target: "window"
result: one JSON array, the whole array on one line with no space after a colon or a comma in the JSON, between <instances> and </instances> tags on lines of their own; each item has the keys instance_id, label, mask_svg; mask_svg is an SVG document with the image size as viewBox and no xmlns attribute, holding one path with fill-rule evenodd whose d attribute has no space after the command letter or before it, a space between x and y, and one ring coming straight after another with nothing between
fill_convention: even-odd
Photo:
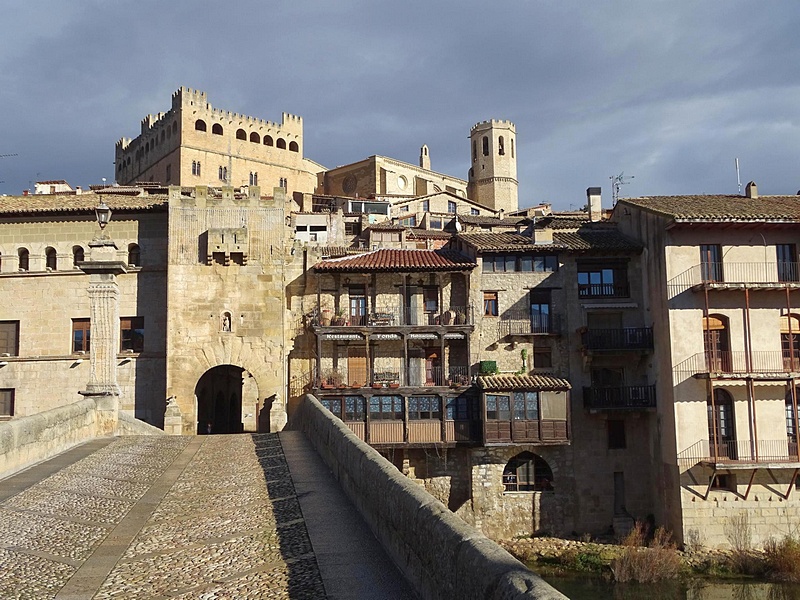
<instances>
[{"instance_id":1,"label":"window","mask_svg":"<svg viewBox=\"0 0 800 600\"><path fill-rule=\"evenodd\" d=\"M25 248L20 248L18 251L18 267L20 271L29 271L29 251Z\"/></svg>"},{"instance_id":2,"label":"window","mask_svg":"<svg viewBox=\"0 0 800 600\"><path fill-rule=\"evenodd\" d=\"M227 182L228 180L228 174L227 167L220 166L218 170L218 177L220 181Z\"/></svg>"},{"instance_id":3,"label":"window","mask_svg":"<svg viewBox=\"0 0 800 600\"><path fill-rule=\"evenodd\" d=\"M470 214L473 216L479 216L480 214L480 213L479 209L473 208L470 209Z\"/></svg>"},{"instance_id":4,"label":"window","mask_svg":"<svg viewBox=\"0 0 800 600\"><path fill-rule=\"evenodd\" d=\"M320 404L327 409L337 417L341 419L342 417L342 398L336 398L324 397L320 399Z\"/></svg>"},{"instance_id":5,"label":"window","mask_svg":"<svg viewBox=\"0 0 800 600\"><path fill-rule=\"evenodd\" d=\"M478 413L476 406L477 398L463 394L457 397L447 399L446 414L446 419L450 420L467 421L472 419L474 415Z\"/></svg>"},{"instance_id":6,"label":"window","mask_svg":"<svg viewBox=\"0 0 800 600\"><path fill-rule=\"evenodd\" d=\"M800 281L798 270L797 257L797 252L795 244L780 244L776 246L776 252L778 275L778 280L782 282L795 282Z\"/></svg>"},{"instance_id":7,"label":"window","mask_svg":"<svg viewBox=\"0 0 800 600\"><path fill-rule=\"evenodd\" d=\"M474 163L477 159L477 145L475 140L473 140L472 145L472 159Z\"/></svg>"},{"instance_id":8,"label":"window","mask_svg":"<svg viewBox=\"0 0 800 600\"><path fill-rule=\"evenodd\" d=\"M482 152L484 156L488 156L489 154L489 140L487 136L483 136L482 141Z\"/></svg>"},{"instance_id":9,"label":"window","mask_svg":"<svg viewBox=\"0 0 800 600\"><path fill-rule=\"evenodd\" d=\"M795 314L782 316L780 320L780 333L782 352L784 370L788 372L800 371L800 318Z\"/></svg>"},{"instance_id":10,"label":"window","mask_svg":"<svg viewBox=\"0 0 800 600\"><path fill-rule=\"evenodd\" d=\"M409 420L420 420L441 419L441 405L439 397L435 396L417 396L408 399Z\"/></svg>"},{"instance_id":11,"label":"window","mask_svg":"<svg viewBox=\"0 0 800 600\"><path fill-rule=\"evenodd\" d=\"M144 334L144 317L126 317L120 319L120 329L121 333L120 338L121 342L120 347L121 352L130 352L139 353L143 352Z\"/></svg>"},{"instance_id":12,"label":"window","mask_svg":"<svg viewBox=\"0 0 800 600\"><path fill-rule=\"evenodd\" d=\"M506 491L553 491L553 476L552 471L546 461L539 456L527 451L519 454L512 458L506 466L503 472L503 483Z\"/></svg>"},{"instance_id":13,"label":"window","mask_svg":"<svg viewBox=\"0 0 800 600\"><path fill-rule=\"evenodd\" d=\"M501 155L505 155L504 139L502 135L498 139L498 154Z\"/></svg>"},{"instance_id":14,"label":"window","mask_svg":"<svg viewBox=\"0 0 800 600\"><path fill-rule=\"evenodd\" d=\"M627 278L627 264L614 265L612 260L601 262L586 262L578 264L578 290L580 298L629 297L629 288Z\"/></svg>"},{"instance_id":15,"label":"window","mask_svg":"<svg viewBox=\"0 0 800 600\"><path fill-rule=\"evenodd\" d=\"M223 129L221 125L219 124L216 124L212 125L212 134L219 135L223 135Z\"/></svg>"},{"instance_id":16,"label":"window","mask_svg":"<svg viewBox=\"0 0 800 600\"><path fill-rule=\"evenodd\" d=\"M0 356L18 356L19 329L19 321L0 321Z\"/></svg>"},{"instance_id":17,"label":"window","mask_svg":"<svg viewBox=\"0 0 800 600\"><path fill-rule=\"evenodd\" d=\"M363 397L359 396L345 396L344 401L344 421L359 421L363 422L365 419L365 401Z\"/></svg>"},{"instance_id":18,"label":"window","mask_svg":"<svg viewBox=\"0 0 800 600\"><path fill-rule=\"evenodd\" d=\"M431 215L429 219L429 229L435 229L439 230L443 229L443 221L441 216L435 216Z\"/></svg>"},{"instance_id":19,"label":"window","mask_svg":"<svg viewBox=\"0 0 800 600\"><path fill-rule=\"evenodd\" d=\"M0 419L13 417L14 413L14 389L10 389L0 389Z\"/></svg>"},{"instance_id":20,"label":"window","mask_svg":"<svg viewBox=\"0 0 800 600\"><path fill-rule=\"evenodd\" d=\"M167 165L166 166L166 182L170 182L171 180L171 170L172 172L171 166L173 166L169 164Z\"/></svg>"},{"instance_id":21,"label":"window","mask_svg":"<svg viewBox=\"0 0 800 600\"><path fill-rule=\"evenodd\" d=\"M361 222L345 222L345 235L350 236L360 235L361 231Z\"/></svg>"},{"instance_id":22,"label":"window","mask_svg":"<svg viewBox=\"0 0 800 600\"><path fill-rule=\"evenodd\" d=\"M373 396L370 400L370 420L403 420L403 405L401 396Z\"/></svg>"},{"instance_id":23,"label":"window","mask_svg":"<svg viewBox=\"0 0 800 600\"><path fill-rule=\"evenodd\" d=\"M235 135L236 139L242 140L246 140L247 139L247 135L245 131L244 130L240 128L239 130L238 128Z\"/></svg>"},{"instance_id":24,"label":"window","mask_svg":"<svg viewBox=\"0 0 800 600\"><path fill-rule=\"evenodd\" d=\"M201 175L201 165L200 161L192 161L192 175L199 176Z\"/></svg>"},{"instance_id":25,"label":"window","mask_svg":"<svg viewBox=\"0 0 800 600\"><path fill-rule=\"evenodd\" d=\"M538 391L519 391L514 393L514 420L539 420L539 395Z\"/></svg>"},{"instance_id":26,"label":"window","mask_svg":"<svg viewBox=\"0 0 800 600\"><path fill-rule=\"evenodd\" d=\"M249 138L250 142L259 144L261 142L259 134L255 132L251 132Z\"/></svg>"},{"instance_id":27,"label":"window","mask_svg":"<svg viewBox=\"0 0 800 600\"><path fill-rule=\"evenodd\" d=\"M457 205L455 201L448 201L448 213L455 214L457 211Z\"/></svg>"},{"instance_id":28,"label":"window","mask_svg":"<svg viewBox=\"0 0 800 600\"><path fill-rule=\"evenodd\" d=\"M46 265L46 270L53 271L57 270L57 253L55 249L51 247L47 247L45 251Z\"/></svg>"},{"instance_id":29,"label":"window","mask_svg":"<svg viewBox=\"0 0 800 600\"><path fill-rule=\"evenodd\" d=\"M551 306L550 308L551 293L549 289L545 290L531 290L530 295L530 307L531 329L531 333L548 333L552 332L551 323Z\"/></svg>"},{"instance_id":30,"label":"window","mask_svg":"<svg viewBox=\"0 0 800 600\"><path fill-rule=\"evenodd\" d=\"M403 213L408 212L409 210L409 205L405 205L401 207L400 208L400 212Z\"/></svg>"},{"instance_id":31,"label":"window","mask_svg":"<svg viewBox=\"0 0 800 600\"><path fill-rule=\"evenodd\" d=\"M141 266L141 255L140 248L136 243L131 243L128 247L128 265L136 267Z\"/></svg>"},{"instance_id":32,"label":"window","mask_svg":"<svg viewBox=\"0 0 800 600\"><path fill-rule=\"evenodd\" d=\"M207 127L205 121L198 119L195 123L195 130L205 132L207 131Z\"/></svg>"},{"instance_id":33,"label":"window","mask_svg":"<svg viewBox=\"0 0 800 600\"><path fill-rule=\"evenodd\" d=\"M249 185L254 186L258 185L258 173L256 172L250 172L249 177Z\"/></svg>"},{"instance_id":34,"label":"window","mask_svg":"<svg viewBox=\"0 0 800 600\"><path fill-rule=\"evenodd\" d=\"M263 139L263 144L267 146L273 146L274 144L273 139L270 135L265 135Z\"/></svg>"},{"instance_id":35,"label":"window","mask_svg":"<svg viewBox=\"0 0 800 600\"><path fill-rule=\"evenodd\" d=\"M297 142L293 141L289 143L289 150L293 152L298 152L299 150L299 146Z\"/></svg>"},{"instance_id":36,"label":"window","mask_svg":"<svg viewBox=\"0 0 800 600\"><path fill-rule=\"evenodd\" d=\"M514 140L512 137L510 140L511 156L511 158L514 158Z\"/></svg>"},{"instance_id":37,"label":"window","mask_svg":"<svg viewBox=\"0 0 800 600\"><path fill-rule=\"evenodd\" d=\"M90 349L90 319L72 319L72 353L88 353Z\"/></svg>"},{"instance_id":38,"label":"window","mask_svg":"<svg viewBox=\"0 0 800 600\"><path fill-rule=\"evenodd\" d=\"M516 271L527 272L554 272L558 270L558 260L556 255L525 255L519 256L511 254L483 254L483 272L512 272Z\"/></svg>"},{"instance_id":39,"label":"window","mask_svg":"<svg viewBox=\"0 0 800 600\"><path fill-rule=\"evenodd\" d=\"M797 423L797 418L800 417L800 395L797 399L798 404L797 415L793 409L793 403L791 390L786 394L785 401L785 411L786 429L789 446L789 454L796 457L798 449L797 444L797 431L796 427Z\"/></svg>"},{"instance_id":40,"label":"window","mask_svg":"<svg viewBox=\"0 0 800 600\"><path fill-rule=\"evenodd\" d=\"M701 262L701 276L703 281L719 282L723 281L722 255L721 246L717 244L704 244L700 246Z\"/></svg>"},{"instance_id":41,"label":"window","mask_svg":"<svg viewBox=\"0 0 800 600\"><path fill-rule=\"evenodd\" d=\"M78 268L78 263L83 262L85 254L84 253L84 249L80 246L77 245L72 247L73 261L73 266Z\"/></svg>"},{"instance_id":42,"label":"window","mask_svg":"<svg viewBox=\"0 0 800 600\"><path fill-rule=\"evenodd\" d=\"M421 210L424 212L429 212L430 210L430 201L428 200L423 200L421 203Z\"/></svg>"},{"instance_id":43,"label":"window","mask_svg":"<svg viewBox=\"0 0 800 600\"><path fill-rule=\"evenodd\" d=\"M498 292L484 292L484 316L498 316Z\"/></svg>"},{"instance_id":44,"label":"window","mask_svg":"<svg viewBox=\"0 0 800 600\"><path fill-rule=\"evenodd\" d=\"M609 419L607 422L607 429L608 449L626 449L625 421L621 419Z\"/></svg>"},{"instance_id":45,"label":"window","mask_svg":"<svg viewBox=\"0 0 800 600\"><path fill-rule=\"evenodd\" d=\"M278 138L276 144L277 148L286 150L286 141L282 138Z\"/></svg>"},{"instance_id":46,"label":"window","mask_svg":"<svg viewBox=\"0 0 800 600\"><path fill-rule=\"evenodd\" d=\"M281 177L279 180L279 187L284 189L288 189L288 179L286 178Z\"/></svg>"},{"instance_id":47,"label":"window","mask_svg":"<svg viewBox=\"0 0 800 600\"><path fill-rule=\"evenodd\" d=\"M550 347L534 347L533 352L533 368L552 368L552 353Z\"/></svg>"},{"instance_id":48,"label":"window","mask_svg":"<svg viewBox=\"0 0 800 600\"><path fill-rule=\"evenodd\" d=\"M496 420L509 421L511 416L510 399L508 395L502 395L486 394L487 420Z\"/></svg>"}]
</instances>

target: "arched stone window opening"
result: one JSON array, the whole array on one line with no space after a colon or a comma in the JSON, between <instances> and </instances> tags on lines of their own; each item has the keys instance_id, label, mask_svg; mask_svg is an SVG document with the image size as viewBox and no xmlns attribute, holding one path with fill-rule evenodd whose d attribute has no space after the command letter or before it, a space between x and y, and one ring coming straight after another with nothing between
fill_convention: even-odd
<instances>
[{"instance_id":1,"label":"arched stone window opening","mask_svg":"<svg viewBox=\"0 0 800 600\"><path fill-rule=\"evenodd\" d=\"M289 145L289 150L293 152L298 152L299 150L299 146L297 142L296 141L292 141Z\"/></svg>"},{"instance_id":2,"label":"arched stone window opening","mask_svg":"<svg viewBox=\"0 0 800 600\"><path fill-rule=\"evenodd\" d=\"M221 321L220 328L222 332L232 332L232 321L231 312L225 311L221 316Z\"/></svg>"},{"instance_id":3,"label":"arched stone window opening","mask_svg":"<svg viewBox=\"0 0 800 600\"><path fill-rule=\"evenodd\" d=\"M18 267L20 271L29 271L29 251L25 248L20 248L18 251Z\"/></svg>"},{"instance_id":4,"label":"arched stone window opening","mask_svg":"<svg viewBox=\"0 0 800 600\"><path fill-rule=\"evenodd\" d=\"M223 129L222 125L216 123L212 125L212 134L219 135L223 135Z\"/></svg>"},{"instance_id":5,"label":"arched stone window opening","mask_svg":"<svg viewBox=\"0 0 800 600\"><path fill-rule=\"evenodd\" d=\"M257 186L258 184L258 173L256 172L250 172L249 179L249 185L253 186Z\"/></svg>"},{"instance_id":6,"label":"arched stone window opening","mask_svg":"<svg viewBox=\"0 0 800 600\"><path fill-rule=\"evenodd\" d=\"M255 132L251 132L250 135L250 142L255 143L260 143L260 138L259 134Z\"/></svg>"},{"instance_id":7,"label":"arched stone window opening","mask_svg":"<svg viewBox=\"0 0 800 600\"><path fill-rule=\"evenodd\" d=\"M161 134L161 143L164 143L166 136L166 131L162 129Z\"/></svg>"},{"instance_id":8,"label":"arched stone window opening","mask_svg":"<svg viewBox=\"0 0 800 600\"><path fill-rule=\"evenodd\" d=\"M207 127L206 123L202 119L198 119L195 123L195 130L205 132L207 131Z\"/></svg>"},{"instance_id":9,"label":"arched stone window opening","mask_svg":"<svg viewBox=\"0 0 800 600\"><path fill-rule=\"evenodd\" d=\"M178 127L177 122L173 122L172 127L172 133L176 135L177 135L178 131Z\"/></svg>"},{"instance_id":10,"label":"arched stone window opening","mask_svg":"<svg viewBox=\"0 0 800 600\"><path fill-rule=\"evenodd\" d=\"M498 154L501 155L505 155L504 139L503 136L499 136L498 141Z\"/></svg>"},{"instance_id":11,"label":"arched stone window opening","mask_svg":"<svg viewBox=\"0 0 800 600\"><path fill-rule=\"evenodd\" d=\"M279 149L286 149L286 141L282 138L278 138L277 143L278 144L276 144Z\"/></svg>"},{"instance_id":12,"label":"arched stone window opening","mask_svg":"<svg viewBox=\"0 0 800 600\"><path fill-rule=\"evenodd\" d=\"M482 152L484 156L488 156L489 154L489 140L487 136L483 136L482 141Z\"/></svg>"},{"instance_id":13,"label":"arched stone window opening","mask_svg":"<svg viewBox=\"0 0 800 600\"><path fill-rule=\"evenodd\" d=\"M511 137L510 142L511 158L514 158L514 139L512 138Z\"/></svg>"},{"instance_id":14,"label":"arched stone window opening","mask_svg":"<svg viewBox=\"0 0 800 600\"><path fill-rule=\"evenodd\" d=\"M77 245L72 247L73 265L74 267L78 267L78 263L85 261L85 256L83 247Z\"/></svg>"},{"instance_id":15,"label":"arched stone window opening","mask_svg":"<svg viewBox=\"0 0 800 600\"><path fill-rule=\"evenodd\" d=\"M228 172L227 167L223 167L222 172L222 177L223 181L228 182Z\"/></svg>"},{"instance_id":16,"label":"arched stone window opening","mask_svg":"<svg viewBox=\"0 0 800 600\"><path fill-rule=\"evenodd\" d=\"M141 255L140 248L136 243L131 243L128 247L128 265L137 267L141 265Z\"/></svg>"},{"instance_id":17,"label":"arched stone window opening","mask_svg":"<svg viewBox=\"0 0 800 600\"><path fill-rule=\"evenodd\" d=\"M200 161L192 161L192 175L199 176L201 175L201 165Z\"/></svg>"},{"instance_id":18,"label":"arched stone window opening","mask_svg":"<svg viewBox=\"0 0 800 600\"><path fill-rule=\"evenodd\" d=\"M247 136L246 132L242 129L238 129L236 132L236 139L242 140L246 140Z\"/></svg>"},{"instance_id":19,"label":"arched stone window opening","mask_svg":"<svg viewBox=\"0 0 800 600\"><path fill-rule=\"evenodd\" d=\"M145 154L148 154L150 150L150 142L148 141L145 146Z\"/></svg>"},{"instance_id":20,"label":"arched stone window opening","mask_svg":"<svg viewBox=\"0 0 800 600\"><path fill-rule=\"evenodd\" d=\"M794 314L782 316L780 322L780 331L782 354L784 369L788 372L792 372L800 370L800 315Z\"/></svg>"},{"instance_id":21,"label":"arched stone window opening","mask_svg":"<svg viewBox=\"0 0 800 600\"><path fill-rule=\"evenodd\" d=\"M707 367L713 372L730 372L732 368L732 356L730 351L728 318L724 315L718 314L713 314L703 318L704 345Z\"/></svg>"},{"instance_id":22,"label":"arched stone window opening","mask_svg":"<svg viewBox=\"0 0 800 600\"><path fill-rule=\"evenodd\" d=\"M51 247L47 247L45 251L46 265L46 269L50 271L55 271L57 268L57 253L55 249Z\"/></svg>"},{"instance_id":23,"label":"arched stone window opening","mask_svg":"<svg viewBox=\"0 0 800 600\"><path fill-rule=\"evenodd\" d=\"M473 162L477 160L477 144L475 140L473 140L472 145L472 158Z\"/></svg>"},{"instance_id":24,"label":"arched stone window opening","mask_svg":"<svg viewBox=\"0 0 800 600\"><path fill-rule=\"evenodd\" d=\"M541 457L528 451L524 451L510 459L503 472L503 482L505 491L554 491L552 471L547 462Z\"/></svg>"},{"instance_id":25,"label":"arched stone window opening","mask_svg":"<svg viewBox=\"0 0 800 600\"><path fill-rule=\"evenodd\" d=\"M273 146L274 142L272 137L268 135L265 135L263 139L263 144L269 146Z\"/></svg>"}]
</instances>

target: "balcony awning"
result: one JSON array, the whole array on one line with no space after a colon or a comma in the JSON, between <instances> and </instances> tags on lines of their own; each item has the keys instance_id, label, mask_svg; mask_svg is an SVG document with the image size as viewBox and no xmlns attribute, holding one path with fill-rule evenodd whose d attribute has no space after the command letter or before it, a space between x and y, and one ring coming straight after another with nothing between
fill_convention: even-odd
<instances>
[{"instance_id":1,"label":"balcony awning","mask_svg":"<svg viewBox=\"0 0 800 600\"><path fill-rule=\"evenodd\" d=\"M566 391L571 389L571 384L565 379L560 378L550 375L542 374L540 375L502 375L480 376L477 379L477 383L480 388L486 390L535 390L558 391Z\"/></svg>"}]
</instances>

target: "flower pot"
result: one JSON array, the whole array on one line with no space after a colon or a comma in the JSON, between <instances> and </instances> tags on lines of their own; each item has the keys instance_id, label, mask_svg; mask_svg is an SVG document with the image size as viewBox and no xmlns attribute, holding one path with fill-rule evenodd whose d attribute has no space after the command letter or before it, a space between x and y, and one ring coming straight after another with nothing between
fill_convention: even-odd
<instances>
[{"instance_id":1,"label":"flower pot","mask_svg":"<svg viewBox=\"0 0 800 600\"><path fill-rule=\"evenodd\" d=\"M399 388L400 384L398 383L390 383L389 386L391 388Z\"/></svg>"}]
</instances>

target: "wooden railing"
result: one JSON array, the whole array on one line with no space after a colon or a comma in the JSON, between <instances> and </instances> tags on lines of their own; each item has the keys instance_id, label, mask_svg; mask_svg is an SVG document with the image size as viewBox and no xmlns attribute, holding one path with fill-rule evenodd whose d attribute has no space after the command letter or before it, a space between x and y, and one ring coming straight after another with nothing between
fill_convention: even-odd
<instances>
[{"instance_id":1,"label":"wooden railing","mask_svg":"<svg viewBox=\"0 0 800 600\"><path fill-rule=\"evenodd\" d=\"M779 351L756 351L749 353L742 351L716 351L697 353L677 365L673 370L678 374L690 375L703 374L721 374L738 375L800 372L800 357Z\"/></svg>"},{"instance_id":2,"label":"wooden railing","mask_svg":"<svg viewBox=\"0 0 800 600\"><path fill-rule=\"evenodd\" d=\"M439 309L429 310L421 308L389 304L378 304L373 307L366 307L357 314L351 314L346 311L335 312L325 309L316 311L310 316L310 321L314 326L327 327L388 327L411 326L453 326L474 325L474 310L468 306L451 306L445 310Z\"/></svg>"},{"instance_id":3,"label":"wooden railing","mask_svg":"<svg viewBox=\"0 0 800 600\"><path fill-rule=\"evenodd\" d=\"M499 333L501 338L510 335L526 335L530 334L553 335L560 334L561 328L560 315L551 315L547 314L533 315L524 311L507 311L501 315L499 323Z\"/></svg>"}]
</instances>

